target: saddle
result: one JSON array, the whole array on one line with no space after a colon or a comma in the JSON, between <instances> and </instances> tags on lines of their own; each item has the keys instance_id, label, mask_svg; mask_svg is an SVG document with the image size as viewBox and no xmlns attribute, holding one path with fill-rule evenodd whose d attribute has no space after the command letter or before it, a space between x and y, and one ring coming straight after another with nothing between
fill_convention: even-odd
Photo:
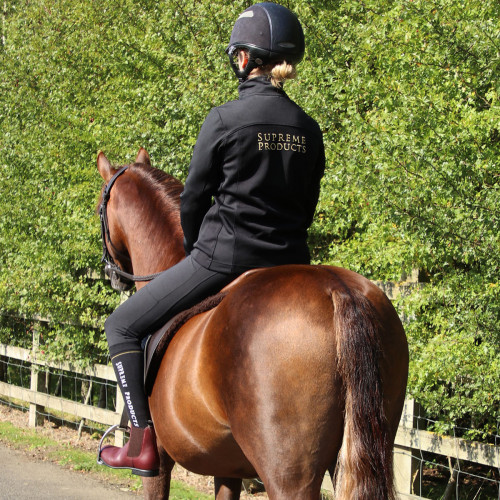
<instances>
[{"instance_id":1,"label":"saddle","mask_svg":"<svg viewBox=\"0 0 500 500\"><path fill-rule=\"evenodd\" d=\"M158 330L148 338L144 350L144 354L145 358L144 363L144 383L147 396L151 395L154 382L163 357L168 346L176 333L188 320L197 315L210 310L217 306L229 292L225 291L219 293L204 300L191 308L179 313L166 323L163 327Z\"/></svg>"},{"instance_id":2,"label":"saddle","mask_svg":"<svg viewBox=\"0 0 500 500\"><path fill-rule=\"evenodd\" d=\"M260 269L256 269L246 272L232 282L215 295L209 297L191 308L179 313L171 319L161 328L149 337L146 342L144 349L144 384L146 395L150 396L161 362L169 344L176 333L187 321L197 315L210 310L218 306L231 289L248 275L258 271Z\"/></svg>"}]
</instances>

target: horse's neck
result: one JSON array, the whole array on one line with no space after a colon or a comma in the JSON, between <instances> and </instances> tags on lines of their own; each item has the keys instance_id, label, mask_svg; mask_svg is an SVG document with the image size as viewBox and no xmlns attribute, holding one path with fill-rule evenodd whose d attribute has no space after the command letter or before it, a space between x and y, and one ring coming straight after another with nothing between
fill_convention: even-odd
<instances>
[{"instance_id":1,"label":"horse's neck","mask_svg":"<svg viewBox=\"0 0 500 500\"><path fill-rule=\"evenodd\" d=\"M148 201L148 205L143 208L139 220L123 222L127 225L127 247L132 263L134 275L147 275L162 271L174 265L184 258L183 239L178 210L167 209L165 204L159 212L157 208L158 204L153 203L155 193L141 192L141 198Z\"/></svg>"}]
</instances>

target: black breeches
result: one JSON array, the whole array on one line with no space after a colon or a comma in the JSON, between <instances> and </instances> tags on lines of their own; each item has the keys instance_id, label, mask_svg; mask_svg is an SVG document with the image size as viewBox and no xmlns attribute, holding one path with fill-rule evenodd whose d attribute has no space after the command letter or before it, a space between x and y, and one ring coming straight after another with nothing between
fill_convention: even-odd
<instances>
[{"instance_id":1,"label":"black breeches","mask_svg":"<svg viewBox=\"0 0 500 500\"><path fill-rule=\"evenodd\" d=\"M118 307L105 322L105 329L111 356L132 349L140 348L143 339L160 328L176 314L193 306L209 296L215 294L238 276L233 274L225 274L209 270L201 266L189 256L173 267L167 270L133 295Z\"/></svg>"}]
</instances>

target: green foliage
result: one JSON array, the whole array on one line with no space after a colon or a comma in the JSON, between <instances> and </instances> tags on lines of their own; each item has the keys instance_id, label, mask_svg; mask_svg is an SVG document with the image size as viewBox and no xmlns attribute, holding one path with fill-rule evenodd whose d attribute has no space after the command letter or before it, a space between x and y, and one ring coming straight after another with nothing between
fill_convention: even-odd
<instances>
[{"instance_id":1,"label":"green foliage","mask_svg":"<svg viewBox=\"0 0 500 500\"><path fill-rule=\"evenodd\" d=\"M499 163L499 3L493 0L435 0L332 1L320 0L288 0L284 3L298 14L306 31L307 53L299 68L299 79L286 85L289 95L317 119L324 131L327 165L317 216L311 229L310 244L314 261L348 267L376 280L397 280L415 268L429 281L397 304L410 320L408 328L412 358L410 391L446 428L455 420L489 432L499 417L498 393L492 384L499 373ZM84 361L106 350L100 327L119 299L102 281L88 278L88 269L100 269L99 227L94 211L101 182L95 166L96 151L104 150L119 164L130 162L141 145L149 151L155 165L184 180L198 131L210 107L237 97L236 82L223 55L234 19L252 0L155 3L149 0L116 2L23 0L9 3L3 16L0 67L1 204L0 209L0 310L51 318L57 328L45 338L53 355Z\"/></svg>"},{"instance_id":2,"label":"green foliage","mask_svg":"<svg viewBox=\"0 0 500 500\"><path fill-rule=\"evenodd\" d=\"M416 318L407 324L407 333L410 339L411 361L409 386L411 394L423 404L426 411L436 422L434 426L437 430L450 432L455 425L468 431L457 431L466 437L487 439L497 433L500 416L500 393L498 389L500 370L498 323L500 312L500 296L498 283L484 283L484 277L472 270L466 272L449 273L440 283L424 287L403 301L405 313Z\"/></svg>"}]
</instances>

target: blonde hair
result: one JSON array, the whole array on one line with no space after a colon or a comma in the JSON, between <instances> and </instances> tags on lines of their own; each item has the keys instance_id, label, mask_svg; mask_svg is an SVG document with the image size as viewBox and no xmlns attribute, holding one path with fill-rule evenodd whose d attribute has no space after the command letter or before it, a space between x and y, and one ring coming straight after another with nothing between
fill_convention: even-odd
<instances>
[{"instance_id":1,"label":"blonde hair","mask_svg":"<svg viewBox=\"0 0 500 500\"><path fill-rule=\"evenodd\" d=\"M295 65L282 61L284 62L273 65L268 65L259 67L255 73L250 75L250 77L262 76L266 76L271 81L272 85L278 88L282 88L284 83L288 79L294 79L297 75L297 71Z\"/></svg>"},{"instance_id":2,"label":"blonde hair","mask_svg":"<svg viewBox=\"0 0 500 500\"><path fill-rule=\"evenodd\" d=\"M272 85L278 88L281 88L286 80L295 78L297 75L297 71L295 65L290 64L285 61L281 63L276 65L271 69L270 74L270 78Z\"/></svg>"}]
</instances>

